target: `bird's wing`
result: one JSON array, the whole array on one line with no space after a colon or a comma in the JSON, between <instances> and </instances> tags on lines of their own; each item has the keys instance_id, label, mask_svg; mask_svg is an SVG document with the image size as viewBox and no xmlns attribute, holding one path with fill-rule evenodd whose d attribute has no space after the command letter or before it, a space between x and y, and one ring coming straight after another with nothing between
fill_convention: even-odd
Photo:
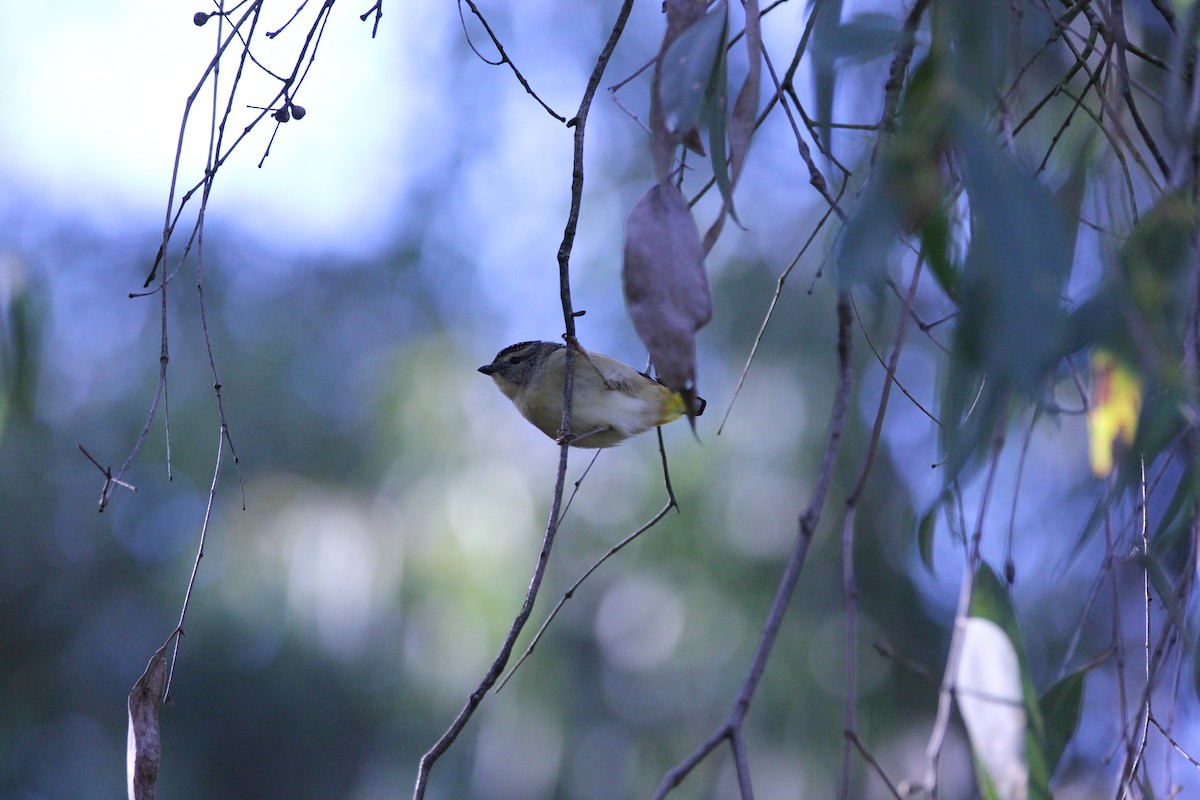
<instances>
[{"instance_id":1,"label":"bird's wing","mask_svg":"<svg viewBox=\"0 0 1200 800\"><path fill-rule=\"evenodd\" d=\"M589 352L586 356L586 363L590 363L599 373L609 388L627 395L635 396L639 388L651 380L624 363L603 355Z\"/></svg>"}]
</instances>

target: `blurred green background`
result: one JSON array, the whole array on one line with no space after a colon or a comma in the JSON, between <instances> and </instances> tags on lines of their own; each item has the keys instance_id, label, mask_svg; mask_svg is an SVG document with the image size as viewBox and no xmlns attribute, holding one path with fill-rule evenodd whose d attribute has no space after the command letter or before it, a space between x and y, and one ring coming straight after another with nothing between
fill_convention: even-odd
<instances>
[{"instance_id":1,"label":"blurred green background","mask_svg":"<svg viewBox=\"0 0 1200 800\"><path fill-rule=\"evenodd\" d=\"M534 103L506 70L485 66L469 50L452 3L388 4L378 38L339 4L305 92L306 118L283 127L259 170L270 131L263 125L224 168L209 207L203 266L207 321L240 471L226 455L163 727L160 797L375 798L408 795L420 756L451 721L493 657L528 585L549 508L559 449L524 421L476 368L513 341L561 336L556 256L569 199L571 133ZM132 0L74 16L11 3L0 9L5 102L17 112L0 129L0 487L0 797L111 798L124 790L125 695L176 622L202 525L220 432L190 259L172 279L168 305L171 481L162 415L109 509L96 513L103 477L78 448L117 468L146 420L157 378L161 316L157 296L134 299L156 252L182 103L205 65L212 31L192 26L193 7ZM575 595L505 690L490 698L433 773L430 797L602 799L645 795L724 718L739 688L817 473L836 382L834 291L820 238L791 274L744 387L717 435L774 288L823 211L783 116L773 115L758 134L737 203L744 230L730 224L709 262L716 316L700 336L700 389L710 402L694 439L683 423L663 430L680 508L596 573ZM913 405L896 396L881 458L859 513L860 733L889 773L917 778L936 703L936 683L903 662L940 674L962 566L957 543L939 540L935 574L921 568L913 542L914 515L938 490L936 426ZM896 303L862 294L855 354L859 377L837 483L746 731L758 797L831 797L842 743L843 627L837 523L875 411L883 374L862 335L884 348L895 325ZM648 184L644 131L601 91L588 124L585 201L571 269L582 344L638 365L646 358L622 309L619 273L622 217ZM1073 540L1037 535L1077 524L1099 490L1088 480L1082 419L1068 418L1033 444L1024 482L1015 559L1023 581L1017 602L1055 649L1073 632L1090 584L1070 569L1049 573ZM601 454L572 501L530 629L586 568L666 502L653 435ZM616 7L542 4L484 9L514 60L550 106L570 118ZM652 55L662 31L658 3L639 4L601 87L629 76ZM845 118L877 120L886 58L846 67ZM927 408L936 393L936 342L920 339L906 351L900 377ZM678 797L735 797L734 773L724 752L705 763L678 791ZM955 730L943 762L943 797L968 797L971 765ZM1067 769L1086 775L1114 732L1096 719ZM804 3L775 10L772 27L788 42L803 25ZM1062 665L1030 643L1035 674L1044 686ZM856 768L855 797L885 797L883 787ZM847 159L861 157L870 133L842 131ZM644 116L645 76L619 96ZM1014 492L1016 451L1007 454L998 497ZM199 144L187 140L184 179L200 175ZM567 488L583 474L591 454L572 452ZM933 293L919 298L929 319L949 309ZM985 549L1000 564L1006 543L999 535ZM270 28L294 10L278 6Z\"/></svg>"}]
</instances>

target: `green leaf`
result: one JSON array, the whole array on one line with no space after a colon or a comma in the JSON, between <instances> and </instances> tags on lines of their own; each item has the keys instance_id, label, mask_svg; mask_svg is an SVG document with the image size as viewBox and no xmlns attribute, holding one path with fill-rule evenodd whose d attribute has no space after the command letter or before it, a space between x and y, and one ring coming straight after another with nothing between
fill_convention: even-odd
<instances>
[{"instance_id":1,"label":"green leaf","mask_svg":"<svg viewBox=\"0 0 1200 800\"><path fill-rule=\"evenodd\" d=\"M971 239L963 269L961 301L950 364L940 410L946 457L944 480L957 478L961 469L976 462L1006 417L1014 400L1039 394L1046 376L1067 352L1069 320L1061 300L1073 259L1070 228L1057 201L979 127L958 114L950 126L950 145L959 157L971 212Z\"/></svg>"},{"instance_id":2,"label":"green leaf","mask_svg":"<svg viewBox=\"0 0 1200 800\"><path fill-rule=\"evenodd\" d=\"M993 107L1002 90L1001 86L1007 61L1006 46L1011 41L1009 4L1001 0L976 0L975 2L939 4L935 11L936 19L932 25L933 41L931 47L945 54L947 66L956 88L956 102L975 119L982 121Z\"/></svg>"},{"instance_id":3,"label":"green leaf","mask_svg":"<svg viewBox=\"0 0 1200 800\"><path fill-rule=\"evenodd\" d=\"M1089 134L1077 151L1072 161L1070 171L1064 181L1054 193L1055 199L1063 213L1065 220L1077 220L1081 218L1081 209L1088 182L1088 167L1094 162L1097 136ZM1079 229L1078 225L1068 225L1069 248L1074 251Z\"/></svg>"},{"instance_id":4,"label":"green leaf","mask_svg":"<svg viewBox=\"0 0 1200 800\"><path fill-rule=\"evenodd\" d=\"M683 135L697 127L716 72L724 56L727 28L727 10L724 0L720 0L705 14L680 34L670 45L664 54L661 64L659 91L666 128L672 134Z\"/></svg>"},{"instance_id":5,"label":"green leaf","mask_svg":"<svg viewBox=\"0 0 1200 800\"><path fill-rule=\"evenodd\" d=\"M976 126L960 119L953 127L971 210L971 240L966 258L964 294L956 344L956 354L983 371L999 389L1013 387L1033 392L1049 368L1055 365L1064 351L1067 318L1061 299L1073 259L1069 227L1061 208L1047 189L1032 178Z\"/></svg>"},{"instance_id":6,"label":"green leaf","mask_svg":"<svg viewBox=\"0 0 1200 800\"><path fill-rule=\"evenodd\" d=\"M1006 588L994 571L984 562L978 569L972 587L972 593L968 611L969 616L987 619L1002 627L1014 642L1020 642L1020 636L1015 616Z\"/></svg>"},{"instance_id":7,"label":"green leaf","mask_svg":"<svg viewBox=\"0 0 1200 800\"><path fill-rule=\"evenodd\" d=\"M933 539L936 528L937 514L941 507L940 499L919 517L917 528L917 543L921 559L925 567L931 574L935 573L933 562Z\"/></svg>"},{"instance_id":8,"label":"green leaf","mask_svg":"<svg viewBox=\"0 0 1200 800\"><path fill-rule=\"evenodd\" d=\"M1200 648L1193 647L1191 651L1193 666L1192 674L1193 678L1192 687L1195 697L1200 698Z\"/></svg>"},{"instance_id":9,"label":"green leaf","mask_svg":"<svg viewBox=\"0 0 1200 800\"><path fill-rule=\"evenodd\" d=\"M838 27L837 31L835 52L837 57L853 64L864 64L875 59L892 54L901 26L901 21L893 15L879 12L862 12L855 15Z\"/></svg>"},{"instance_id":10,"label":"green leaf","mask_svg":"<svg viewBox=\"0 0 1200 800\"><path fill-rule=\"evenodd\" d=\"M999 626L1012 642L1020 667L1024 704L1027 721L1026 742L1026 754L1029 772L1028 797L1038 800L1051 800L1045 729L1039 700L1031 678L1014 609L1004 584L992 569L985 563L980 565L974 579L968 615L988 620Z\"/></svg>"},{"instance_id":11,"label":"green leaf","mask_svg":"<svg viewBox=\"0 0 1200 800\"><path fill-rule=\"evenodd\" d=\"M1074 735L1080 718L1084 683L1087 670L1081 670L1062 679L1045 693L1040 700L1040 707L1045 726L1045 749L1047 772L1052 776L1056 770L1066 746Z\"/></svg>"},{"instance_id":12,"label":"green leaf","mask_svg":"<svg viewBox=\"0 0 1200 800\"><path fill-rule=\"evenodd\" d=\"M1168 506L1163 512L1158 525L1153 533L1151 546L1153 554L1165 563L1175 565L1179 570L1190 551L1192 526L1195 520L1197 508L1197 491L1196 466L1194 460L1188 459Z\"/></svg>"},{"instance_id":13,"label":"green leaf","mask_svg":"<svg viewBox=\"0 0 1200 800\"><path fill-rule=\"evenodd\" d=\"M1178 194L1167 194L1142 218L1120 251L1120 262L1128 281L1134 304L1147 320L1154 321L1165 315L1176 316L1187 307L1187 282L1191 276L1189 266L1193 263L1192 240L1198 221L1196 206Z\"/></svg>"},{"instance_id":14,"label":"green leaf","mask_svg":"<svg viewBox=\"0 0 1200 800\"><path fill-rule=\"evenodd\" d=\"M835 253L836 275L839 287L848 288L864 283L879 284L887 277L888 256L900 233L900 223L894 204L876 183L868 186L862 199L853 213L840 238Z\"/></svg>"},{"instance_id":15,"label":"green leaf","mask_svg":"<svg viewBox=\"0 0 1200 800\"><path fill-rule=\"evenodd\" d=\"M830 138L836 78L836 63L840 49L838 35L843 5L842 0L819 0L814 6L812 13L815 17L811 46L812 64L811 69L816 118L821 138L827 148L831 146Z\"/></svg>"},{"instance_id":16,"label":"green leaf","mask_svg":"<svg viewBox=\"0 0 1200 800\"><path fill-rule=\"evenodd\" d=\"M1026 743L1026 732L1029 726L1028 713L1023 703L1022 664L1013 641L1003 628L991 620L971 615L962 629L960 655L954 680L956 701L975 755L976 777L982 793L1007 800L1027 796L1030 769Z\"/></svg>"},{"instance_id":17,"label":"green leaf","mask_svg":"<svg viewBox=\"0 0 1200 800\"><path fill-rule=\"evenodd\" d=\"M708 91L708 100L703 104L702 119L709 130L709 155L715 181L731 217L737 221L733 203L733 188L727 152L727 61L727 49L723 45L720 49L716 68L713 72L713 78Z\"/></svg>"},{"instance_id":18,"label":"green leaf","mask_svg":"<svg viewBox=\"0 0 1200 800\"><path fill-rule=\"evenodd\" d=\"M961 276L949 257L951 241L949 221L946 214L940 211L930 214L921 230L922 243L925 255L931 271L943 291L950 300L957 302L959 299Z\"/></svg>"},{"instance_id":19,"label":"green leaf","mask_svg":"<svg viewBox=\"0 0 1200 800\"><path fill-rule=\"evenodd\" d=\"M998 792L986 767L974 750L972 750L971 755L973 770L976 780L977 786L981 800L1004 800Z\"/></svg>"}]
</instances>

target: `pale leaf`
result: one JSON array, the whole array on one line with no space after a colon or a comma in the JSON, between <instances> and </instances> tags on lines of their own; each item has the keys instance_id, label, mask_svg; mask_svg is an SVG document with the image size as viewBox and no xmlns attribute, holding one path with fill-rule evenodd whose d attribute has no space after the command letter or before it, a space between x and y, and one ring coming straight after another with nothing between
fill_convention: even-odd
<instances>
[{"instance_id":1,"label":"pale leaf","mask_svg":"<svg viewBox=\"0 0 1200 800\"><path fill-rule=\"evenodd\" d=\"M133 688L128 699L127 776L129 800L151 800L155 795L155 788L161 756L161 746L158 715L166 683L166 650L173 636L153 654L145 671Z\"/></svg>"}]
</instances>

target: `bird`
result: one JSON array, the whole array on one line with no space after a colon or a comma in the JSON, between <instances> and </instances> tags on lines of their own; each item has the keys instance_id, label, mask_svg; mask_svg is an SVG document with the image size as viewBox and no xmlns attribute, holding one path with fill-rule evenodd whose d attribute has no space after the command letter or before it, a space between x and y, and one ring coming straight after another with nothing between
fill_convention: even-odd
<instances>
[{"instance_id":1,"label":"bird","mask_svg":"<svg viewBox=\"0 0 1200 800\"><path fill-rule=\"evenodd\" d=\"M501 391L527 420L552 439L575 447L592 448L612 447L631 437L684 416L688 405L680 394L632 367L608 356L586 351L577 346L574 360L571 431L563 434L562 419L567 345L543 341L524 341L500 350L491 363L478 368L478 372L491 377ZM696 397L693 417L703 413L705 401Z\"/></svg>"}]
</instances>

